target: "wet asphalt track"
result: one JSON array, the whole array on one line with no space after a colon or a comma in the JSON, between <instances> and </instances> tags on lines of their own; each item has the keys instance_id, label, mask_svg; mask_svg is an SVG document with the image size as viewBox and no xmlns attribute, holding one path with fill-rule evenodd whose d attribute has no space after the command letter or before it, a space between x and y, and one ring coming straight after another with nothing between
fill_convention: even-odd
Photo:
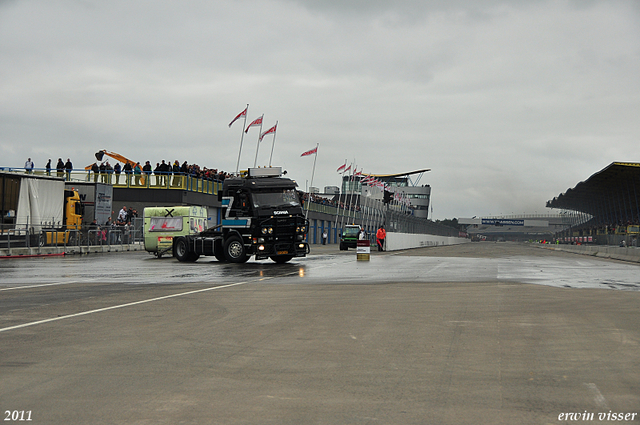
<instances>
[{"instance_id":1,"label":"wet asphalt track","mask_svg":"<svg viewBox=\"0 0 640 425\"><path fill-rule=\"evenodd\" d=\"M315 246L310 257L295 259L284 265L276 265L269 260L257 261L252 260L242 265L219 263L212 257L202 257L194 264L180 263L169 257L157 259L144 252L130 252L99 255L44 258L30 258L0 261L0 289L18 286L39 284L94 283L145 284L225 284L247 279L277 278L278 283L312 284L327 283L376 283L413 282L417 283L446 282L508 281L570 288L597 288L627 290L640 290L639 265L572 254L556 253L524 245L487 243L464 246L440 247L384 253L372 252L373 261L356 261L355 251L340 252L333 246ZM489 251L498 254L488 256ZM475 251L469 256L468 249Z\"/></svg>"},{"instance_id":2,"label":"wet asphalt track","mask_svg":"<svg viewBox=\"0 0 640 425\"><path fill-rule=\"evenodd\" d=\"M315 247L310 257L279 266L267 260L232 266L204 257L194 264L182 264L168 257L158 260L145 253L125 253L0 261L0 409L4 412L31 411L32 424L121 423L125 424L192 423L338 424L469 423L558 423L559 414L571 412L640 414L640 266L507 243L441 247L382 254L373 251L370 262L356 262L354 252L338 252L335 246Z\"/></svg>"}]
</instances>

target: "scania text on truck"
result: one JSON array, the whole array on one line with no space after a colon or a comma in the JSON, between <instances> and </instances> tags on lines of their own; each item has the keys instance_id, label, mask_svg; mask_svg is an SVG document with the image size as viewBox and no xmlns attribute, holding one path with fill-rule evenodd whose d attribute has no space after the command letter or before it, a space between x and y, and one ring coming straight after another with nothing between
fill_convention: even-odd
<instances>
[{"instance_id":1,"label":"scania text on truck","mask_svg":"<svg viewBox=\"0 0 640 425\"><path fill-rule=\"evenodd\" d=\"M299 197L296 189L297 185L293 180L281 177L281 167L250 168L244 177L228 178L224 181L222 191L218 195L222 205L222 223L196 235L186 235L173 238L173 254L180 262L195 262L201 255L214 256L220 261L239 263L246 262L252 255L257 260L270 258L277 263L285 263L296 257L305 257L309 251L306 235L309 225L304 216Z\"/></svg>"}]
</instances>

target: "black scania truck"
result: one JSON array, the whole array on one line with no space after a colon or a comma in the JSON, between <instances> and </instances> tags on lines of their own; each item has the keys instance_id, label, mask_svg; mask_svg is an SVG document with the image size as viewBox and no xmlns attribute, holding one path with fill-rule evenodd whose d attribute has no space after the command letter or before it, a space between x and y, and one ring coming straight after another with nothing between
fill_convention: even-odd
<instances>
[{"instance_id":1,"label":"black scania truck","mask_svg":"<svg viewBox=\"0 0 640 425\"><path fill-rule=\"evenodd\" d=\"M201 255L214 256L220 261L239 263L246 262L253 254L257 260L270 258L277 263L284 263L295 257L305 257L309 252L309 246L305 239L309 227L304 215L298 194L296 190L297 184L290 179L281 177L281 167L250 168L245 176L225 179L222 190L218 195L222 205L222 223L199 234L182 236L173 239L173 254L180 262L195 262Z\"/></svg>"}]
</instances>

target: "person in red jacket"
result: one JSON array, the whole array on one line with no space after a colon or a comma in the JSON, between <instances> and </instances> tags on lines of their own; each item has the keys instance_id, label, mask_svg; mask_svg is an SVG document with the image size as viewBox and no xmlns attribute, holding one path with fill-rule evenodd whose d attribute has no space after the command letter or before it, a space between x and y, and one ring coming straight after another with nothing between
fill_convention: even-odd
<instances>
[{"instance_id":1,"label":"person in red jacket","mask_svg":"<svg viewBox=\"0 0 640 425\"><path fill-rule=\"evenodd\" d=\"M384 243L386 236L386 232L383 226L380 226L376 233L378 251L384 251Z\"/></svg>"}]
</instances>

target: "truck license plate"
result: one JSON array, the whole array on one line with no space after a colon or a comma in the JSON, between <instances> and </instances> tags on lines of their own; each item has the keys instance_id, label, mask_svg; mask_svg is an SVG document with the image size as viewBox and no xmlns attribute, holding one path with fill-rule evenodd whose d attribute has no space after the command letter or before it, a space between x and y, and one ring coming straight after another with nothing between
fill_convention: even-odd
<instances>
[{"instance_id":1,"label":"truck license plate","mask_svg":"<svg viewBox=\"0 0 640 425\"><path fill-rule=\"evenodd\" d=\"M278 251L277 254L280 255L284 255L289 254L289 252L285 250L286 251Z\"/></svg>"}]
</instances>

